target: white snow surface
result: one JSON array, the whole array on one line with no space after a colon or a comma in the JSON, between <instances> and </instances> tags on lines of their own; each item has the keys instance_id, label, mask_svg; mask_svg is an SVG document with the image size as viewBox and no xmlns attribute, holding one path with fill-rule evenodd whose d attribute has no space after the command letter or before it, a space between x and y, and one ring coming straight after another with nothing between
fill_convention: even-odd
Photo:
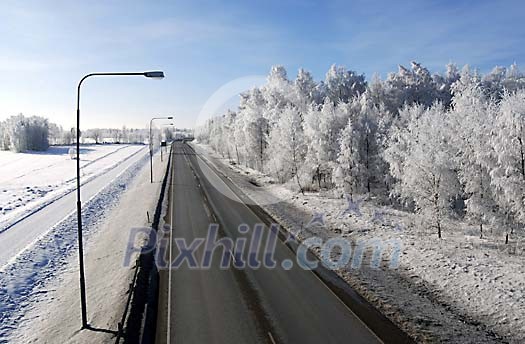
<instances>
[{"instance_id":1,"label":"white snow surface","mask_svg":"<svg viewBox=\"0 0 525 344\"><path fill-rule=\"evenodd\" d=\"M0 280L2 284L0 290L0 343L15 342L26 343L33 342L60 343L71 342L92 342L93 337L114 338L112 334L78 331L80 326L76 224L74 193L65 194L0 234L0 244L6 244L3 236L11 233L68 197L73 197L66 204L73 207L58 211L56 223L51 226L41 226L39 235L11 260L0 269ZM153 212L161 183L150 184L147 149L142 146L115 146L111 149L100 145L105 152L90 160L94 164L100 161L97 171L93 170L92 177L83 186L83 229L86 249L85 254L87 287L90 322L93 326L103 328L107 326L114 330L123 312L126 294L132 276L131 267L123 267L123 253L126 246L130 228L146 225L146 211ZM161 166L157 153L154 164L157 181L165 170L165 161ZM101 162L105 157L113 162ZM113 159L109 159L110 155L115 155ZM47 217L54 220L52 214ZM61 166L60 162L53 166Z\"/></svg>"},{"instance_id":2,"label":"white snow surface","mask_svg":"<svg viewBox=\"0 0 525 344\"><path fill-rule=\"evenodd\" d=\"M76 210L75 181L73 177L49 195L21 207L23 211L19 212L18 217L10 217L10 224L0 232L0 271L3 271L26 250L31 247L56 224ZM124 146L122 147L114 147L110 152L92 160L93 163L85 163L84 168L91 169L95 164L98 169L90 174L86 171L81 179L82 183L82 190L81 194L83 202L89 200L123 171L133 164L137 160L146 154L146 146ZM30 173L18 179L26 179L26 185L33 181L33 184L38 183L38 174L42 173L45 179L46 174L54 175L57 179L64 175L75 175L75 166L73 160L73 165L69 164L67 172L61 168L62 163L53 165ZM49 173L48 169L53 170L54 165L57 169L56 174ZM27 165L32 166L28 161ZM9 183L6 188L10 187Z\"/></svg>"},{"instance_id":3,"label":"white snow surface","mask_svg":"<svg viewBox=\"0 0 525 344\"><path fill-rule=\"evenodd\" d=\"M0 232L5 231L15 222L20 220L29 214L65 194L74 190L76 179L76 160L70 158L68 152L71 146L51 146L47 151L41 152L14 153L7 151L0 151ZM85 182L94 176L101 174L144 147L140 145L82 145L80 150L81 170L82 181Z\"/></svg>"},{"instance_id":4,"label":"white snow surface","mask_svg":"<svg viewBox=\"0 0 525 344\"><path fill-rule=\"evenodd\" d=\"M371 268L366 258L360 268L347 267L336 272L350 285L389 318L419 342L490 343L525 343L525 242L523 238L513 239L508 245L504 245L505 229L486 227L484 239L480 239L476 225L456 220L450 220L445 224L442 241L438 239L435 230L425 225L420 216L388 206L383 206L379 200L360 195L353 199L359 203L360 216L354 212L344 213L348 203L341 196L328 192L299 194L293 183L282 185L273 183L272 178L253 170L229 164L228 160L219 156L207 145L193 144L194 148L248 195L257 202L288 230L303 240L314 235L325 239L339 237L345 238L355 245L362 240L378 239L384 242L399 240L401 244L401 252L398 269L389 269L388 260L391 250L386 251L379 269ZM307 226L314 214L324 214L325 226ZM266 204L269 197L284 200L275 204ZM265 196L257 185L263 186L272 196Z\"/></svg>"}]
</instances>

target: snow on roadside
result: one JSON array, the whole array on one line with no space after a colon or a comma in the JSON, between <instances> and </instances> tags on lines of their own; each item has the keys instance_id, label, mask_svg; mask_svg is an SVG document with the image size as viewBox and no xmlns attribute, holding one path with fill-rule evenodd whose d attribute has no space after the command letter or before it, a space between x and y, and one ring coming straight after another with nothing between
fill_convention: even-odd
<instances>
[{"instance_id":1,"label":"snow on roadside","mask_svg":"<svg viewBox=\"0 0 525 344\"><path fill-rule=\"evenodd\" d=\"M0 343L8 342L65 342L71 337L84 338L84 342L92 342L96 333L90 331L88 335L78 332L80 325L78 277L78 263L76 229L76 214L72 213L57 225L37 243L36 247L23 253L8 269L0 273L2 284L0 291ZM86 249L85 254L88 303L91 324L96 327L112 326L112 330L116 329L116 322L122 314L125 296L132 275L130 267L122 267L123 259L122 255L127 243L130 228L146 225L146 211L152 213L161 183L149 184L148 154L141 159L121 174L99 193L85 204L83 210L83 225ZM156 168L157 178L165 171L165 162L162 168Z\"/></svg>"},{"instance_id":2,"label":"snow on roadside","mask_svg":"<svg viewBox=\"0 0 525 344\"><path fill-rule=\"evenodd\" d=\"M197 151L205 156L234 183L256 201L261 195L261 185L284 201L262 206L284 226L302 239L315 235L322 238L343 237L353 243L376 238L385 243L398 241L402 244L398 269L389 269L385 260L377 270L366 261L357 269L348 267L337 271L350 285L419 342L499 343L504 342L525 343L525 267L523 263L525 247L517 242L504 246L502 230L486 228L484 239L478 239L474 226L458 221L449 221L444 232L444 239L438 240L434 231L421 224L420 218L413 214L380 205L378 201L358 196L354 201L359 203L359 214L355 211L344 212L349 206L345 200L330 194L309 193L302 195L292 191L284 185L272 185L268 177L258 172L229 164L227 160L219 157L208 146L193 144ZM325 226L307 226L314 214L322 214L325 221ZM387 259L393 247L389 247L382 259Z\"/></svg>"},{"instance_id":3,"label":"snow on roadside","mask_svg":"<svg viewBox=\"0 0 525 344\"><path fill-rule=\"evenodd\" d=\"M48 151L42 152L14 153L0 150L0 233L21 219L75 189L75 160L70 159L68 152L70 146L52 146ZM89 145L81 147L81 171L84 183L112 168L135 153L145 147L141 145Z\"/></svg>"}]
</instances>

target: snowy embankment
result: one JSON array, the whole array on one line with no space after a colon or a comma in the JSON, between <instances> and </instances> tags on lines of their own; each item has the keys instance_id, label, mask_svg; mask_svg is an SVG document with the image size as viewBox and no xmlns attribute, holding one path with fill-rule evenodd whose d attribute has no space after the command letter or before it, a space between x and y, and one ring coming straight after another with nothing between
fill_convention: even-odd
<instances>
[{"instance_id":1,"label":"snowy embankment","mask_svg":"<svg viewBox=\"0 0 525 344\"><path fill-rule=\"evenodd\" d=\"M0 151L0 232L7 230L11 226L25 217L75 189L76 173L75 165L77 161L70 158L68 151L71 146L54 146L43 152L14 153L6 151ZM96 176L104 173L144 147L140 145L86 145L81 147L81 174L83 184Z\"/></svg>"},{"instance_id":2,"label":"snowy embankment","mask_svg":"<svg viewBox=\"0 0 525 344\"><path fill-rule=\"evenodd\" d=\"M28 342L65 342L75 335L82 337L78 332L80 321L78 294L78 266L76 227L76 214L67 209L67 214L52 227L44 229L43 234L21 252L0 271L2 286L0 290L0 343L9 341ZM86 277L88 281L88 292L90 319L92 326L112 326L116 330L116 319L121 316L126 293L132 273L129 267L122 267L122 253L131 227L138 227L146 224L146 211L152 212L154 200L158 195L159 183L149 184L149 170L146 163L148 159L144 146L138 146L125 154L113 169L109 168L115 161L97 167L101 175L83 186L93 194L83 202L83 225L86 249ZM161 168L157 153L155 171L160 175L165 171L165 162ZM92 319L104 319L99 323L91 322ZM3 234L16 230L18 224ZM117 154L126 147L119 150L112 150ZM27 219L38 215L39 211ZM137 202L138 197L143 201Z\"/></svg>"},{"instance_id":3,"label":"snowy embankment","mask_svg":"<svg viewBox=\"0 0 525 344\"><path fill-rule=\"evenodd\" d=\"M504 229L486 228L484 239L479 239L476 226L460 221L449 221L443 232L443 239L439 240L434 230L423 224L417 215L380 205L378 200L357 196L354 200L356 207L349 208L345 200L331 194L314 193L298 194L285 185L272 184L270 178L253 170L231 165L211 151L207 146L194 144L195 149L207 157L218 169L256 201L260 201L265 209L288 230L298 234L299 238L304 239L315 235L322 238L343 237L355 244L365 240L376 239L384 243L398 242L402 246L398 269L389 269L388 254L383 255L383 261L379 269L372 268L366 259L359 268L348 267L337 271L347 282L418 342L497 343L506 342L525 343L525 268L523 261L525 254L524 240L505 245ZM265 204L265 193L271 193L283 200L276 204ZM315 224L308 224L316 217Z\"/></svg>"}]
</instances>

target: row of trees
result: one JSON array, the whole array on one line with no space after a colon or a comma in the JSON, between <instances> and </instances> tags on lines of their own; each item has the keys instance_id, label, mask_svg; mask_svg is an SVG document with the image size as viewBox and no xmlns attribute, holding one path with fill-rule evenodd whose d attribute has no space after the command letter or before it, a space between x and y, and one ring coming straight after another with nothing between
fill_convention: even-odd
<instances>
[{"instance_id":1,"label":"row of trees","mask_svg":"<svg viewBox=\"0 0 525 344\"><path fill-rule=\"evenodd\" d=\"M21 114L7 118L5 121L0 121L0 150L10 150L16 152L22 152L27 150L44 151L48 149L49 145L68 145L76 143L76 129L64 130L62 127L50 122L45 118L37 116L27 117ZM81 142L91 139L96 143L101 143L109 140L115 143L146 143L149 139L149 129L132 129L124 127L121 129L90 129L86 130L81 133ZM154 130L155 139L160 140L161 137L171 139L173 135L171 131L165 128L162 132L159 130Z\"/></svg>"},{"instance_id":2,"label":"row of trees","mask_svg":"<svg viewBox=\"0 0 525 344\"><path fill-rule=\"evenodd\" d=\"M124 126L120 129L113 129L115 128L104 129L98 128L86 130L82 135L83 138L88 138L92 140L96 143L102 143L106 142L111 143L127 143L131 144L136 143L144 143L149 141L149 129L129 129ZM186 137L190 137L193 135L191 129L183 128L175 128L171 126L165 126L160 128L152 128L152 134L154 142L159 142L162 140L171 141L177 138Z\"/></svg>"},{"instance_id":3,"label":"row of trees","mask_svg":"<svg viewBox=\"0 0 525 344\"><path fill-rule=\"evenodd\" d=\"M338 190L352 196L364 193L389 196L391 200L399 199L418 212L428 214L441 238L442 220L453 211L464 213L478 223L481 237L484 224L500 221L510 224L525 224L525 77L514 64L509 68L497 67L484 76L466 66L461 71L453 64L449 64L444 74L432 74L420 64L413 62L410 69L400 66L398 72L389 74L385 81L375 77L368 85L363 75L332 65L324 81L316 82L308 72L301 69L294 81L288 80L285 69L280 66L272 67L266 85L242 94L238 109L211 119L196 132L197 139L212 146L215 150L232 161L272 175L279 181L293 183L301 191L325 188Z\"/></svg>"},{"instance_id":4,"label":"row of trees","mask_svg":"<svg viewBox=\"0 0 525 344\"><path fill-rule=\"evenodd\" d=\"M123 125L122 129L110 128L99 128L89 129L85 131L82 135L83 138L87 138L92 139L96 143L110 142L115 143L143 143L149 140L149 129L130 129ZM154 132L158 134L158 129ZM76 140L76 137L73 139Z\"/></svg>"}]
</instances>

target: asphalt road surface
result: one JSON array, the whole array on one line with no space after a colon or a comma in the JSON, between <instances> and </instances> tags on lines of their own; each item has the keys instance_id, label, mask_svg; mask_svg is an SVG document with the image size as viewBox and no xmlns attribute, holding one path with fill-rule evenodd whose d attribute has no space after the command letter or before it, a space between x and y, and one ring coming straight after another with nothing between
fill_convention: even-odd
<instances>
[{"instance_id":1,"label":"asphalt road surface","mask_svg":"<svg viewBox=\"0 0 525 344\"><path fill-rule=\"evenodd\" d=\"M157 334L157 343L381 343L380 339L311 271L302 269L295 263L291 269L285 270L280 264L285 260L296 262L295 254L281 241L277 240L274 257L277 264L276 268L237 268L232 265L229 269L220 269L219 264L223 256L223 249L219 248L214 251L211 269L190 269L186 263L175 269L160 271ZM210 224L216 223L220 224L220 236L235 239L245 237L250 242L254 226L264 222L249 207L244 204L214 170L203 163L198 162L199 157L190 146L176 141L173 146L169 217L173 230L170 234L171 245L167 253L173 259L178 256L179 248L173 241L177 238L184 238L189 242L195 238L205 238ZM251 230L241 235L238 230L239 224L247 224ZM197 252L198 261L202 258L204 249L202 244ZM231 254L232 263L237 261ZM223 194L230 192L230 198ZM265 234L270 231L265 226Z\"/></svg>"}]
</instances>

